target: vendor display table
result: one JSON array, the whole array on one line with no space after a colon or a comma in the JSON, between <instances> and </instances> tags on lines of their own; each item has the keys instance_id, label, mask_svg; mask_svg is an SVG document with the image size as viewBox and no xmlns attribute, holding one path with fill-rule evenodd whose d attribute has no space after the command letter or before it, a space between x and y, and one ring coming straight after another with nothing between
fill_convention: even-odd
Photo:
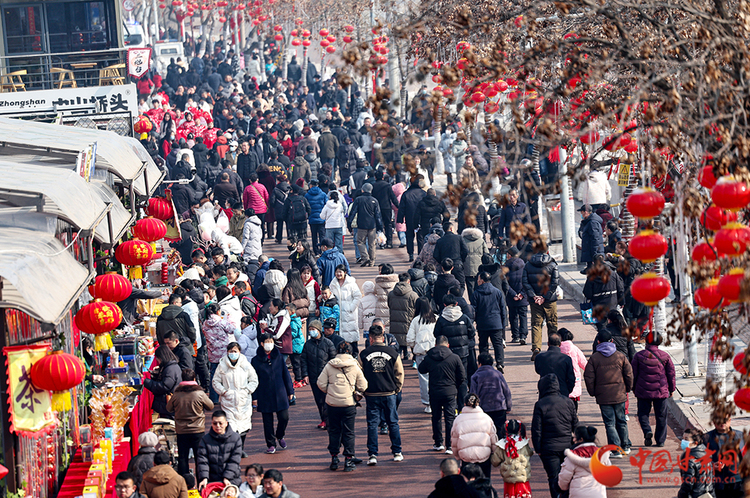
<instances>
[{"instance_id":1,"label":"vendor display table","mask_svg":"<svg viewBox=\"0 0 750 498\"><path fill-rule=\"evenodd\" d=\"M81 449L79 448L72 461L67 472L62 486L57 495L58 498L74 498L82 495L85 481L92 462L83 462L82 457ZM109 477L104 498L115 497L114 488L116 475L121 472L126 470L131 457L130 441L122 441L115 446L115 457L112 464L113 468L112 472Z\"/></svg>"}]
</instances>

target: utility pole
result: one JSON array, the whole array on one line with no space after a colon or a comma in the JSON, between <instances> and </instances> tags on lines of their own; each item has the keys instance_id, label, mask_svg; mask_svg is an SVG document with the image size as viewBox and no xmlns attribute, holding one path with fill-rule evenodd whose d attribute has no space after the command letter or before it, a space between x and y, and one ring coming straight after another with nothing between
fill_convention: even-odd
<instances>
[{"instance_id":1,"label":"utility pole","mask_svg":"<svg viewBox=\"0 0 750 498\"><path fill-rule=\"evenodd\" d=\"M564 148L560 147L561 181L561 215L562 233L563 261L566 263L572 263L576 262L575 242L576 238L575 229L575 209L571 178L568 175L568 159L576 154L567 155Z\"/></svg>"},{"instance_id":2,"label":"utility pole","mask_svg":"<svg viewBox=\"0 0 750 498\"><path fill-rule=\"evenodd\" d=\"M154 43L160 40L158 15L159 15L160 10L158 8L156 0L152 0L152 9L154 13L154 20L155 32Z\"/></svg>"}]
</instances>

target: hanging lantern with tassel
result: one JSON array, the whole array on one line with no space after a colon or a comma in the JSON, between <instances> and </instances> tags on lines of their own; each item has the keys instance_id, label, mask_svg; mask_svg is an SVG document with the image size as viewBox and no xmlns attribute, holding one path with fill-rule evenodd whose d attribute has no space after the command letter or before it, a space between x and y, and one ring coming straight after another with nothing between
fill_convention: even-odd
<instances>
[{"instance_id":1,"label":"hanging lantern with tassel","mask_svg":"<svg viewBox=\"0 0 750 498\"><path fill-rule=\"evenodd\" d=\"M147 213L152 216L161 220L166 220L173 217L174 213L171 203L166 198L158 197L153 197L149 199L148 204Z\"/></svg>"},{"instance_id":2,"label":"hanging lantern with tassel","mask_svg":"<svg viewBox=\"0 0 750 498\"><path fill-rule=\"evenodd\" d=\"M71 410L72 406L71 390L84 381L85 373L85 367L80 358L59 350L52 352L36 361L32 366L30 372L31 382L36 388L50 391L52 395L52 410L58 412Z\"/></svg>"},{"instance_id":3,"label":"hanging lantern with tassel","mask_svg":"<svg viewBox=\"0 0 750 498\"><path fill-rule=\"evenodd\" d=\"M123 276L113 272L103 275L97 276L95 282L93 296L109 302L119 302L128 298L132 292L132 286L129 280Z\"/></svg>"},{"instance_id":4,"label":"hanging lantern with tassel","mask_svg":"<svg viewBox=\"0 0 750 498\"><path fill-rule=\"evenodd\" d=\"M149 263L153 257L155 252L153 248L149 243L138 239L134 239L120 244L115 251L116 260L130 268L130 279L137 279L143 278L142 266Z\"/></svg>"},{"instance_id":5,"label":"hanging lantern with tassel","mask_svg":"<svg viewBox=\"0 0 750 498\"><path fill-rule=\"evenodd\" d=\"M98 351L111 349L113 346L109 332L115 329L122 321L123 317L122 312L118 306L114 303L102 301L101 299L96 299L95 301L81 308L75 316L75 325L82 331L90 334L95 335L95 349Z\"/></svg>"}]
</instances>

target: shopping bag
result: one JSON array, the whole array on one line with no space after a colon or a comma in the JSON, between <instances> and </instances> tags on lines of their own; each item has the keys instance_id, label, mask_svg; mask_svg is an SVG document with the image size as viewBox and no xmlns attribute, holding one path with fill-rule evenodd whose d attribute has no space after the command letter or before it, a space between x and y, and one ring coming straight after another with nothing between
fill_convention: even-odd
<instances>
[{"instance_id":1,"label":"shopping bag","mask_svg":"<svg viewBox=\"0 0 750 498\"><path fill-rule=\"evenodd\" d=\"M592 325L596 323L593 317L593 311L591 303L580 303L580 307L582 319L583 324L592 324Z\"/></svg>"}]
</instances>

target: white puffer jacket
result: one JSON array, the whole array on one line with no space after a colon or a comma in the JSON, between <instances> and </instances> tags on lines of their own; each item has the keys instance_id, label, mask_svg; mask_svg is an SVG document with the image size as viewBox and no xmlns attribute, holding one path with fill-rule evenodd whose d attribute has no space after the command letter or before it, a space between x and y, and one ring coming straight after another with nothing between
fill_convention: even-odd
<instances>
[{"instance_id":1,"label":"white puffer jacket","mask_svg":"<svg viewBox=\"0 0 750 498\"><path fill-rule=\"evenodd\" d=\"M234 431L241 434L252 429L251 417L252 413L252 394L258 386L258 377L253 367L244 355L240 354L237 364L233 365L226 354L220 361L213 378L212 385L215 391L219 394L221 407L227 414L227 421Z\"/></svg>"},{"instance_id":2,"label":"white puffer jacket","mask_svg":"<svg viewBox=\"0 0 750 498\"><path fill-rule=\"evenodd\" d=\"M406 338L407 345L412 348L415 355L424 355L429 350L435 346L435 338L433 333L436 322L430 323L426 323L422 321L421 317L417 316L411 322Z\"/></svg>"},{"instance_id":3,"label":"white puffer jacket","mask_svg":"<svg viewBox=\"0 0 750 498\"><path fill-rule=\"evenodd\" d=\"M272 298L281 298L282 291L287 283L287 278L285 274L280 270L271 269L267 271L264 280L264 284L269 284L272 288L270 293Z\"/></svg>"},{"instance_id":4,"label":"white puffer jacket","mask_svg":"<svg viewBox=\"0 0 750 498\"><path fill-rule=\"evenodd\" d=\"M340 327L339 334L348 342L357 342L360 338L358 315L358 307L362 294L358 286L354 277L347 275L342 286L335 277L329 286L331 291L338 299L340 312Z\"/></svg>"},{"instance_id":5,"label":"white puffer jacket","mask_svg":"<svg viewBox=\"0 0 750 498\"><path fill-rule=\"evenodd\" d=\"M602 204L609 203L611 196L611 187L606 172L599 170L595 170L588 173L586 180L580 184L578 195L581 201L585 204L593 205L594 204Z\"/></svg>"},{"instance_id":6,"label":"white puffer jacket","mask_svg":"<svg viewBox=\"0 0 750 498\"><path fill-rule=\"evenodd\" d=\"M590 471L590 465L591 457L586 457L575 453L582 452L589 455L596 447L596 443L585 443L576 447L572 450L568 449L565 450L565 457L558 478L558 484L562 490L569 490L569 494L570 498L607 498L606 487L595 480ZM610 452L605 452L601 460L604 465L610 465ZM590 450L588 447L594 447Z\"/></svg>"},{"instance_id":7,"label":"white puffer jacket","mask_svg":"<svg viewBox=\"0 0 750 498\"><path fill-rule=\"evenodd\" d=\"M398 275L394 273L394 274L376 276L375 281L375 294L378 300L376 311L376 317L383 320L384 330L386 333L390 333L390 309L388 305L388 295L395 287L399 280Z\"/></svg>"},{"instance_id":8,"label":"white puffer jacket","mask_svg":"<svg viewBox=\"0 0 750 498\"><path fill-rule=\"evenodd\" d=\"M263 233L260 219L256 216L252 216L247 219L244 224L242 238L243 258L246 263L252 260L257 260L262 253L262 246L261 241Z\"/></svg>"},{"instance_id":9,"label":"white puffer jacket","mask_svg":"<svg viewBox=\"0 0 750 498\"><path fill-rule=\"evenodd\" d=\"M230 294L218 303L223 317L226 318L234 325L236 329L240 330L241 324L241 319L243 315L239 299L237 297Z\"/></svg>"},{"instance_id":10,"label":"white puffer jacket","mask_svg":"<svg viewBox=\"0 0 750 498\"><path fill-rule=\"evenodd\" d=\"M455 454L461 461L471 463L480 463L489 459L493 451L497 438L496 430L492 420L479 406L475 408L464 406L461 413L455 420L451 432L452 448Z\"/></svg>"},{"instance_id":11,"label":"white puffer jacket","mask_svg":"<svg viewBox=\"0 0 750 498\"><path fill-rule=\"evenodd\" d=\"M320 214L321 219L325 220L325 229L343 228L346 227L346 213L347 209L346 204L340 195L339 202L335 202L329 199L323 208Z\"/></svg>"},{"instance_id":12,"label":"white puffer jacket","mask_svg":"<svg viewBox=\"0 0 750 498\"><path fill-rule=\"evenodd\" d=\"M375 294L375 284L371 281L366 281L363 285L363 296L359 303L358 312L359 329L363 331L367 332L372 324L372 322L376 317L377 302L378 300Z\"/></svg>"}]
</instances>

